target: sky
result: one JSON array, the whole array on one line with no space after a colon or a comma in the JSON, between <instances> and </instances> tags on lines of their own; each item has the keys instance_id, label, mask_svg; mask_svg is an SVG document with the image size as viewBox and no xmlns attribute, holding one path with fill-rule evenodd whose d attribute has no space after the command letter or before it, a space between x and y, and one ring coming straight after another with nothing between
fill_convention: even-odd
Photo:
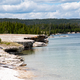
<instances>
[{"instance_id":1,"label":"sky","mask_svg":"<svg viewBox=\"0 0 80 80\"><path fill-rule=\"evenodd\" d=\"M80 18L80 0L0 0L0 18L11 18L26 19L40 19L55 18L59 18L57 19L64 18L68 19L75 18Z\"/></svg>"}]
</instances>

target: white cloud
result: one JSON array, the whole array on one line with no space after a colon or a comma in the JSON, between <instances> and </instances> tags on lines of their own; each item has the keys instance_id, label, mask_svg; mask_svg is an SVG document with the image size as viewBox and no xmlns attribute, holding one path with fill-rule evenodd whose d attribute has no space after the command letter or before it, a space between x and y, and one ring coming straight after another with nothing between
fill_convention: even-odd
<instances>
[{"instance_id":1,"label":"white cloud","mask_svg":"<svg viewBox=\"0 0 80 80\"><path fill-rule=\"evenodd\" d=\"M37 3L31 2L24 2L18 5L0 5L0 7L3 7L1 8L0 8L0 12L2 12L2 14L4 10L4 13L26 13L35 12L54 12L55 10L55 6L54 5L52 6L44 4L43 5L39 4L39 6Z\"/></svg>"},{"instance_id":2,"label":"white cloud","mask_svg":"<svg viewBox=\"0 0 80 80\"><path fill-rule=\"evenodd\" d=\"M80 11L80 2L73 2L69 3L69 1L73 1L71 0L60 0L60 2L67 1L68 1L68 3L62 3L57 5L53 4L53 5L42 3L44 4L40 3L35 3L39 1L40 0L32 0L34 1L28 0L12 0L14 1L10 0L6 0L5 2L3 1L0 3L4 3L0 5L0 18L3 18L1 17L6 18L18 18L23 19L21 18L26 19L41 18L41 19L44 18L78 18L76 17L80 18L80 13L79 15ZM50 1L55 2L55 0L53 0L43 0L41 1L48 2L52 2ZM59 2L59 0L56 0L57 1ZM16 3L15 5L13 4Z\"/></svg>"},{"instance_id":3,"label":"white cloud","mask_svg":"<svg viewBox=\"0 0 80 80\"><path fill-rule=\"evenodd\" d=\"M71 3L66 3L61 5L64 10L72 10L79 9L80 7L80 2L75 2Z\"/></svg>"}]
</instances>

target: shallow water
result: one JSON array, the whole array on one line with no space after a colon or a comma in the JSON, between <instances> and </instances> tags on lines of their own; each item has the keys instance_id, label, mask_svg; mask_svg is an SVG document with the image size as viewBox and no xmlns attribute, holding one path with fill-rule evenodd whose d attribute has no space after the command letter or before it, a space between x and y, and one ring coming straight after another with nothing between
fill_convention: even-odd
<instances>
[{"instance_id":1,"label":"shallow water","mask_svg":"<svg viewBox=\"0 0 80 80\"><path fill-rule=\"evenodd\" d=\"M33 72L36 76L36 77L32 79L34 80L80 80L80 34L65 34L61 35L57 35L53 37L55 38L49 38L49 42L47 46L45 47L36 47L31 50L26 51L22 52L27 54L28 55L23 55L24 60L25 58L25 63L27 64L27 68L28 66L32 72L33 70ZM61 36L65 36L63 35L67 35L67 37L59 37Z\"/></svg>"}]
</instances>

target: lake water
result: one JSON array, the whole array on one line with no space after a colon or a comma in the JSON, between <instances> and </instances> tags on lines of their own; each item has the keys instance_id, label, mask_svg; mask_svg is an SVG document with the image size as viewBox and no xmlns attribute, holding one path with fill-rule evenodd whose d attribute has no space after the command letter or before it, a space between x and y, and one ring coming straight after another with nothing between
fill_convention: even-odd
<instances>
[{"instance_id":1,"label":"lake water","mask_svg":"<svg viewBox=\"0 0 80 80\"><path fill-rule=\"evenodd\" d=\"M24 51L24 53L28 54L26 55L24 55L23 57L25 60L26 65L27 63L27 68L28 66L30 71L31 70L34 74L35 75L37 76L32 79L35 80L80 80L80 34L64 34L62 35L55 35L54 38L49 38L49 42L47 46L45 47L36 47L31 50ZM59 37L61 36L65 36L63 35L67 35L67 37Z\"/></svg>"}]
</instances>

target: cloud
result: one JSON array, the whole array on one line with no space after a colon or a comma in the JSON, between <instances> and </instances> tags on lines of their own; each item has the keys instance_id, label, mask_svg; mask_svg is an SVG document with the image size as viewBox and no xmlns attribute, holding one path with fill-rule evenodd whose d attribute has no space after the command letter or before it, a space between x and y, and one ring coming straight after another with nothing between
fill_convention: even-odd
<instances>
[{"instance_id":1,"label":"cloud","mask_svg":"<svg viewBox=\"0 0 80 80\"><path fill-rule=\"evenodd\" d=\"M37 12L54 12L56 10L54 5L50 6L51 5L43 4L43 5L32 2L24 2L18 5L0 5L1 9L0 7L0 12L3 13L3 12L6 13L17 13L15 14L20 13L24 13Z\"/></svg>"},{"instance_id":2,"label":"cloud","mask_svg":"<svg viewBox=\"0 0 80 80\"><path fill-rule=\"evenodd\" d=\"M66 3L61 5L61 6L63 9L64 10L75 10L80 8L80 2L74 2L72 3Z\"/></svg>"},{"instance_id":3,"label":"cloud","mask_svg":"<svg viewBox=\"0 0 80 80\"><path fill-rule=\"evenodd\" d=\"M39 3L40 1L40 3L47 2L54 3L55 2L59 3L68 2L76 2L80 1L80 0L33 0L34 3L35 2ZM28 0L24 0L24 1L28 1ZM29 0L29 1L33 1L31 0Z\"/></svg>"},{"instance_id":4,"label":"cloud","mask_svg":"<svg viewBox=\"0 0 80 80\"><path fill-rule=\"evenodd\" d=\"M41 18L39 19L46 18L80 18L80 2L72 2L70 3L68 2L73 0L60 0L60 2L67 1L67 3L62 3L57 5L53 4L52 5L44 3L36 3L40 0L32 0L34 1L28 0L12 0L14 1L10 0L11 1L7 0L4 2L5 1L1 1L0 10L0 18L15 18L26 19L30 19ZM56 1L54 0L42 0L45 2L52 2L50 1L54 2ZM59 2L59 0L55 0L57 1Z\"/></svg>"},{"instance_id":5,"label":"cloud","mask_svg":"<svg viewBox=\"0 0 80 80\"><path fill-rule=\"evenodd\" d=\"M14 5L19 4L23 1L21 0L0 0L0 5Z\"/></svg>"},{"instance_id":6,"label":"cloud","mask_svg":"<svg viewBox=\"0 0 80 80\"><path fill-rule=\"evenodd\" d=\"M68 2L66 3L73 2L79 2L79 0L0 0L0 5L15 5L19 4L23 2L28 2L41 3L64 3Z\"/></svg>"}]
</instances>

